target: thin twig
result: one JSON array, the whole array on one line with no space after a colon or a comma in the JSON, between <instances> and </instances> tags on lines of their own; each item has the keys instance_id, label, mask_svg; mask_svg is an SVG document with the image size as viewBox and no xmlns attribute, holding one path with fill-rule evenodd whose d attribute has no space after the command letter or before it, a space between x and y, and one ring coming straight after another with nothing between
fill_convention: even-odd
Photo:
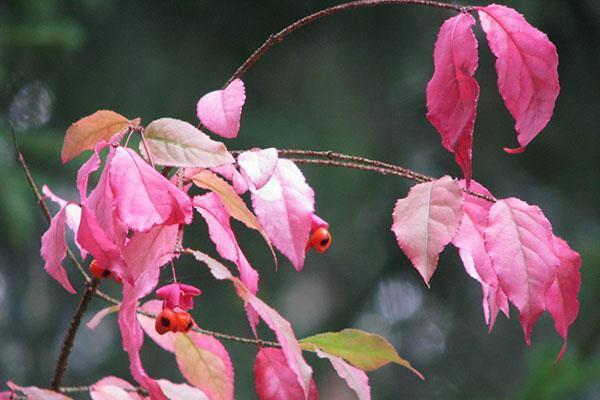
<instances>
[{"instance_id":1,"label":"thin twig","mask_svg":"<svg viewBox=\"0 0 600 400\"><path fill-rule=\"evenodd\" d=\"M100 281L94 278L84 293L72 319L68 330L64 338L56 365L52 381L51 382L51 390L58 391L63 380L69 357L77 331L81 322L82 317L86 310L96 288Z\"/></svg>"},{"instance_id":2,"label":"thin twig","mask_svg":"<svg viewBox=\"0 0 600 400\"><path fill-rule=\"evenodd\" d=\"M462 12L469 12L473 10L474 6L463 6L435 1L419 0L358 0L332 6L316 12L300 19L294 22L275 34L270 35L264 43L250 55L228 80L224 86L225 87L235 79L240 78L269 50L277 44L282 42L286 37L295 31L320 19L343 11L362 8L366 8L387 5L399 5L403 4L418 5Z\"/></svg>"}]
</instances>

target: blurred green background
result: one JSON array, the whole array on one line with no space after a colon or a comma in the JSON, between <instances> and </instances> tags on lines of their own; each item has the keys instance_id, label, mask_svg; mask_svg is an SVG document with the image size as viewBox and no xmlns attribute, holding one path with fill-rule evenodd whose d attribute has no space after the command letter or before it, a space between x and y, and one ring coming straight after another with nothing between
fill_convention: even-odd
<instances>
[{"instance_id":1,"label":"blurred green background","mask_svg":"<svg viewBox=\"0 0 600 400\"><path fill-rule=\"evenodd\" d=\"M492 58L479 28L480 66L477 76L482 89L474 142L474 177L499 197L515 196L541 206L559 234L583 255L580 315L571 331L567 355L557 366L552 363L562 343L546 313L537 324L531 349L525 345L514 309L509 320L500 316L491 334L484 325L479 285L465 274L454 248L444 251L429 290L398 248L389 227L394 200L405 195L412 182L357 171L311 166L301 167L316 193L318 213L330 222L334 241L326 255L309 254L305 269L298 274L282 256L279 271L275 272L268 250L254 234L235 225L248 257L261 274L261 296L292 322L299 337L352 326L382 334L428 378L424 383L399 366L389 366L370 374L374 399L596 399L600 397L600 314L597 307L600 284L600 116L600 3L595 0L523 0L503 2L522 12L532 24L548 34L559 49L561 89L553 121L522 155L507 155L501 147L516 145L513 122L498 96ZM203 93L219 88L243 60L272 33L302 16L336 2L328 1L227 1L7 0L0 3L0 275L0 384L9 379L23 385L48 386L59 347L77 301L43 272L38 240L46 227L11 149L6 120L14 120L21 145L39 184L47 184L65 198L75 199L75 173L85 156L62 167L59 157L63 134L70 123L103 107L145 122L168 115L195 123L195 103ZM336 15L299 31L265 56L244 77L248 94L239 138L226 144L232 149L267 147L331 150L393 162L432 176L461 175L450 154L441 147L438 135L425 119L425 86L432 73L432 53L437 31L449 12L414 6L386 6ZM88 385L111 373L131 381L126 355L121 349L115 315L109 316L94 332L84 327L78 333L64 385ZM250 336L237 296L227 284L215 282L202 268L187 259L178 263L179 278L204 290L193 314L201 327ZM255 399L252 371L256 348L224 342L232 356L236 377L236 399ZM308 355L323 400L355 398L327 363ZM150 375L182 381L172 357L147 340L142 355ZM215 255L215 248L207 241L205 224L198 218L195 227L187 231L186 243ZM95 298L83 322L106 304ZM83 285L70 264L67 269L77 288ZM118 296L118 287L110 281L103 288Z\"/></svg>"}]
</instances>

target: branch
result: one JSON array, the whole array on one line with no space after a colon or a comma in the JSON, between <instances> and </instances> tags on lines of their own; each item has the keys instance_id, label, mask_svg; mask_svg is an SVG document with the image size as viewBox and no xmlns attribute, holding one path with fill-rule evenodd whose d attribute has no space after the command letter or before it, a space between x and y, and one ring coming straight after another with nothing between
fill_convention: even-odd
<instances>
[{"instance_id":1,"label":"branch","mask_svg":"<svg viewBox=\"0 0 600 400\"><path fill-rule=\"evenodd\" d=\"M94 278L84 293L72 319L68 330L64 338L56 365L53 378L51 384L51 390L58 391L63 380L71 350L73 346L74 339L81 322L81 319L87 308L94 292L100 281Z\"/></svg>"},{"instance_id":2,"label":"branch","mask_svg":"<svg viewBox=\"0 0 600 400\"><path fill-rule=\"evenodd\" d=\"M358 170L375 172L384 175L391 175L398 176L421 183L436 180L436 178L416 172L401 166L367 158L328 151L299 150L295 149L278 149L278 155L300 164L311 164L349 168ZM469 190L463 189L464 192L492 203L498 200L491 196ZM236 157L243 151L239 150L234 150L229 152Z\"/></svg>"},{"instance_id":3,"label":"branch","mask_svg":"<svg viewBox=\"0 0 600 400\"><path fill-rule=\"evenodd\" d=\"M240 78L269 50L277 44L282 42L286 37L295 31L320 19L343 11L355 9L375 7L385 5L399 5L404 4L417 5L462 12L469 12L473 10L474 6L464 6L436 1L420 0L357 0L333 6L326 8L304 17L294 22L275 34L270 35L264 43L250 55L228 80L224 86L225 87L235 79Z\"/></svg>"}]
</instances>

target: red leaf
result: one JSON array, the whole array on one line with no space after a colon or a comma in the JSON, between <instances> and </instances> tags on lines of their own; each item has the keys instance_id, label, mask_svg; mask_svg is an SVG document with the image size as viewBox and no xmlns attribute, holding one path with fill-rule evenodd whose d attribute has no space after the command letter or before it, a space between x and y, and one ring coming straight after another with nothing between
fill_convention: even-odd
<instances>
[{"instance_id":1,"label":"red leaf","mask_svg":"<svg viewBox=\"0 0 600 400\"><path fill-rule=\"evenodd\" d=\"M560 262L554 252L553 243L552 227L538 206L532 206L516 198L509 198L498 201L490 208L487 227L485 231L485 244L494 269L497 274L500 286L509 299L520 311L520 321L524 331L526 344L531 344L531 334L533 325L545 309L546 294L554 280L555 274Z\"/></svg>"},{"instance_id":2,"label":"red leaf","mask_svg":"<svg viewBox=\"0 0 600 400\"><path fill-rule=\"evenodd\" d=\"M455 154L456 161L463 171L468 187L472 171L472 144L474 124L479 93L479 85L473 77L478 65L477 42L471 28L475 21L471 14L462 13L445 21L441 28L435 45L434 56L435 73L427 85L427 117L441 135L444 147Z\"/></svg>"},{"instance_id":3,"label":"red leaf","mask_svg":"<svg viewBox=\"0 0 600 400\"><path fill-rule=\"evenodd\" d=\"M284 353L280 349L272 348L261 348L257 354L256 361L254 365L255 385L256 391L260 400L304 400L305 398L302 388L298 382L294 373L288 366ZM318 400L318 394L314 380L311 379L308 400Z\"/></svg>"},{"instance_id":4,"label":"red leaf","mask_svg":"<svg viewBox=\"0 0 600 400\"><path fill-rule=\"evenodd\" d=\"M555 236L553 238L553 245L555 253L561 262L557 269L555 280L546 294L546 305L547 309L553 317L554 321L555 329L564 340L563 346L558 356L556 361L561 359L566 349L568 331L570 326L576 319L579 309L579 303L577 296L580 286L581 279L579 271L581 264L581 258L579 254L571 249L565 240Z\"/></svg>"},{"instance_id":5,"label":"red leaf","mask_svg":"<svg viewBox=\"0 0 600 400\"><path fill-rule=\"evenodd\" d=\"M415 267L424 279L427 285L437 266L438 258L441 251L453 238L459 226L462 216L462 192L457 182L446 176L438 180L419 184L413 187L406 198L397 201L393 214L392 230L395 234L399 245Z\"/></svg>"},{"instance_id":6,"label":"red leaf","mask_svg":"<svg viewBox=\"0 0 600 400\"><path fill-rule=\"evenodd\" d=\"M520 147L513 149L504 148L509 153L521 153L530 141L546 126L552 116L556 99L560 89L558 75L558 57L556 48L546 35L529 24L521 14L509 7L493 4L486 7L477 7L482 27L486 34L490 49L496 57L496 69L498 76L498 88L506 106L516 122L517 137Z\"/></svg>"}]
</instances>

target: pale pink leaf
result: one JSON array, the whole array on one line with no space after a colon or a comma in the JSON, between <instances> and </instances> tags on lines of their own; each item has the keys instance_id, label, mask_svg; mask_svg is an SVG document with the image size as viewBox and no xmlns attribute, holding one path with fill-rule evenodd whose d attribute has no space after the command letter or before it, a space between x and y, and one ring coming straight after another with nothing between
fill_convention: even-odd
<instances>
[{"instance_id":1,"label":"pale pink leaf","mask_svg":"<svg viewBox=\"0 0 600 400\"><path fill-rule=\"evenodd\" d=\"M171 400L209 400L205 393L196 388L190 386L184 383L178 384L173 383L167 380L159 379L157 381L164 393L167 398Z\"/></svg>"},{"instance_id":2,"label":"pale pink leaf","mask_svg":"<svg viewBox=\"0 0 600 400\"><path fill-rule=\"evenodd\" d=\"M119 114L109 110L99 110L93 114L85 117L72 124L67 130L64 141L61 155L63 164L67 162L78 155L85 150L92 150L100 142L107 142L114 136L125 130L129 126L139 126L140 122L139 118L131 121Z\"/></svg>"},{"instance_id":3,"label":"pale pink leaf","mask_svg":"<svg viewBox=\"0 0 600 400\"><path fill-rule=\"evenodd\" d=\"M371 392L367 374L363 371L347 363L343 359L318 350L317 349L317 354L320 358L324 358L329 360L337 373L342 379L344 379L350 388L355 391L359 400L371 400Z\"/></svg>"},{"instance_id":4,"label":"pale pink leaf","mask_svg":"<svg viewBox=\"0 0 600 400\"><path fill-rule=\"evenodd\" d=\"M42 237L41 242L41 255L45 262L44 267L47 273L63 286L68 292L75 294L76 292L69 280L66 272L62 265L62 261L66 255L67 247L65 239L66 208L63 208L51 219L49 228Z\"/></svg>"},{"instance_id":5,"label":"pale pink leaf","mask_svg":"<svg viewBox=\"0 0 600 400\"><path fill-rule=\"evenodd\" d=\"M17 391L22 393L29 400L71 400L71 398L60 393L55 392L51 390L43 389L33 386L25 387L14 384L12 381L8 381L7 384L13 391ZM6 397L10 399L12 397Z\"/></svg>"},{"instance_id":6,"label":"pale pink leaf","mask_svg":"<svg viewBox=\"0 0 600 400\"><path fill-rule=\"evenodd\" d=\"M462 192L458 183L446 176L435 181L418 184L411 189L407 197L397 201L393 214L392 230L396 236L398 244L424 279L427 285L437 266L439 255L444 248L453 238L459 227L463 212L462 205L463 201Z\"/></svg>"},{"instance_id":7,"label":"pale pink leaf","mask_svg":"<svg viewBox=\"0 0 600 400\"><path fill-rule=\"evenodd\" d=\"M222 90L216 90L205 95L197 102L197 116L204 125L213 132L225 138L233 138L237 137L239 131L242 108L245 102L245 88L243 82L239 79L234 79L227 87Z\"/></svg>"},{"instance_id":8,"label":"pale pink leaf","mask_svg":"<svg viewBox=\"0 0 600 400\"><path fill-rule=\"evenodd\" d=\"M303 357L301 348L292 329L291 324L276 311L250 292L243 285L240 281L233 280L235 285L241 298L250 305L275 334L285 356L288 365L295 375L297 381L300 385L303 391L305 398L309 396L310 385L312 374L312 369L306 362Z\"/></svg>"},{"instance_id":9,"label":"pale pink leaf","mask_svg":"<svg viewBox=\"0 0 600 400\"><path fill-rule=\"evenodd\" d=\"M444 22L439 32L434 51L434 61L435 69L434 74L427 86L427 118L441 135L443 146L454 154L457 164L461 167L468 186L471 178L472 170L472 150L473 132L477 105L479 94L479 85L473 76L478 66L477 42L471 28L475 23L475 19L469 13L461 13Z\"/></svg>"},{"instance_id":10,"label":"pale pink leaf","mask_svg":"<svg viewBox=\"0 0 600 400\"><path fill-rule=\"evenodd\" d=\"M216 338L195 332L189 332L185 334L177 334L175 342L175 353L178 366L182 374L189 383L199 389L206 394L209 399L214 400L228 400L233 399L233 390L234 372L228 352L225 348Z\"/></svg>"},{"instance_id":11,"label":"pale pink leaf","mask_svg":"<svg viewBox=\"0 0 600 400\"><path fill-rule=\"evenodd\" d=\"M158 345L166 351L174 353L175 349L175 345L176 333L171 332L167 332L161 336L155 329L155 319L143 314L139 313L138 312L137 319L145 333ZM163 308L162 301L158 300L150 300L142 305L139 310L146 314L157 316Z\"/></svg>"},{"instance_id":12,"label":"pale pink leaf","mask_svg":"<svg viewBox=\"0 0 600 400\"><path fill-rule=\"evenodd\" d=\"M301 171L291 160L280 159L271 178L262 188L252 191L252 203L258 219L267 235L278 250L290 259L291 263L297 271L302 270L305 261L306 245L308 241L314 209L314 193L311 187L307 184Z\"/></svg>"},{"instance_id":13,"label":"pale pink leaf","mask_svg":"<svg viewBox=\"0 0 600 400\"><path fill-rule=\"evenodd\" d=\"M280 349L272 348L261 348L258 352L254 366L255 388L258 396L260 400L305 400L304 391L298 382L295 374L288 366L284 353ZM308 400L318 400L318 394L314 380L311 379Z\"/></svg>"},{"instance_id":14,"label":"pale pink leaf","mask_svg":"<svg viewBox=\"0 0 600 400\"><path fill-rule=\"evenodd\" d=\"M209 193L204 195L194 197L193 202L194 206L208 224L210 238L216 246L217 250L222 257L235 263L240 271L240 276L242 280L252 293L256 294L258 290L258 273L249 263L239 245L230 224L230 217L220 199L218 195L214 193Z\"/></svg>"},{"instance_id":15,"label":"pale pink leaf","mask_svg":"<svg viewBox=\"0 0 600 400\"><path fill-rule=\"evenodd\" d=\"M94 330L102 321L105 317L111 314L119 311L119 306L117 305L112 305L114 306L109 306L104 308L100 310L88 321L86 325L89 329Z\"/></svg>"},{"instance_id":16,"label":"pale pink leaf","mask_svg":"<svg viewBox=\"0 0 600 400\"><path fill-rule=\"evenodd\" d=\"M493 267L497 274L499 285L508 298L517 308L520 312L520 320L527 344L531 344L531 334L533 325L545 309L546 294L554 280L555 272L559 265L560 261L554 253L551 226L538 206L532 206L516 198L509 198L498 201L490 208L487 227L485 231L485 244Z\"/></svg>"},{"instance_id":17,"label":"pale pink leaf","mask_svg":"<svg viewBox=\"0 0 600 400\"><path fill-rule=\"evenodd\" d=\"M124 222L132 229L140 231L147 231L155 225L164 224L168 225L190 223L192 218L192 208L191 201L185 192L178 188L166 178L149 165L134 152L130 149L118 147L110 164L110 185L115 197L115 203L119 217Z\"/></svg>"},{"instance_id":18,"label":"pale pink leaf","mask_svg":"<svg viewBox=\"0 0 600 400\"><path fill-rule=\"evenodd\" d=\"M499 286L496 273L490 261L484 241L484 232L487 225L489 210L494 203L464 192L463 208L464 212L461 224L452 242L459 250L459 254L467 273L482 284L483 300L482 302L485 320L491 330L494 324L498 311L502 310L508 317L508 302ZM475 181L471 181L471 190L482 195L493 197L487 189ZM466 188L465 181L460 181L461 188Z\"/></svg>"},{"instance_id":19,"label":"pale pink leaf","mask_svg":"<svg viewBox=\"0 0 600 400\"><path fill-rule=\"evenodd\" d=\"M217 280L233 280L234 278L229 269L221 263L208 255L199 251L193 251L193 255L198 261L202 262L208 266L211 273Z\"/></svg>"},{"instance_id":20,"label":"pale pink leaf","mask_svg":"<svg viewBox=\"0 0 600 400\"><path fill-rule=\"evenodd\" d=\"M233 163L234 159L228 151L223 143L212 140L205 134L187 122L171 118L162 118L149 123L144 132L144 136L153 160L156 164L177 167L214 167ZM140 151L147 159L146 148L143 142L139 144Z\"/></svg>"},{"instance_id":21,"label":"pale pink leaf","mask_svg":"<svg viewBox=\"0 0 600 400\"><path fill-rule=\"evenodd\" d=\"M579 254L571 249L566 241L553 235L553 246L554 252L560 261L553 284L550 287L546 294L546 306L554 320L555 329L564 340L563 346L557 357L556 361L561 359L566 349L568 332L570 326L576 319L579 309L579 303L577 296L580 288L581 280L579 269L581 265L581 258Z\"/></svg>"},{"instance_id":22,"label":"pale pink leaf","mask_svg":"<svg viewBox=\"0 0 600 400\"><path fill-rule=\"evenodd\" d=\"M120 378L113 376L108 376L91 385L89 390L92 400L142 400L142 397L137 392L135 387L128 382Z\"/></svg>"},{"instance_id":23,"label":"pale pink leaf","mask_svg":"<svg viewBox=\"0 0 600 400\"><path fill-rule=\"evenodd\" d=\"M273 174L277 165L278 159L278 151L274 148L269 148L264 150L256 149L243 152L237 158L238 163L242 174L246 179L248 181L252 183L256 189L260 189L266 184Z\"/></svg>"},{"instance_id":24,"label":"pale pink leaf","mask_svg":"<svg viewBox=\"0 0 600 400\"><path fill-rule=\"evenodd\" d=\"M510 153L522 152L530 141L547 125L553 113L555 102L560 90L558 74L558 57L556 48L546 35L529 24L522 15L513 9L505 6L493 4L486 7L478 7L478 14L490 48L496 57L496 69L498 77L498 88L507 108L515 120L520 147L513 149L504 149Z\"/></svg>"}]
</instances>

